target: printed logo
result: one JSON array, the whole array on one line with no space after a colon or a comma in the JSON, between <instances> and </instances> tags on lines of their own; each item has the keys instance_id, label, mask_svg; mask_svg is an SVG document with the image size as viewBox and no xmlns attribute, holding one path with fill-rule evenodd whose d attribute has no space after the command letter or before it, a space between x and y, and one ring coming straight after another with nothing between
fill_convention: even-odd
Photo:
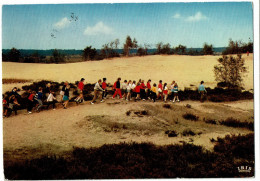
<instances>
[{"instance_id":1,"label":"printed logo","mask_svg":"<svg viewBox=\"0 0 260 181\"><path fill-rule=\"evenodd\" d=\"M236 167L238 168L238 172L243 172L250 173L252 169L252 167L248 166L239 166L241 167Z\"/></svg>"}]
</instances>

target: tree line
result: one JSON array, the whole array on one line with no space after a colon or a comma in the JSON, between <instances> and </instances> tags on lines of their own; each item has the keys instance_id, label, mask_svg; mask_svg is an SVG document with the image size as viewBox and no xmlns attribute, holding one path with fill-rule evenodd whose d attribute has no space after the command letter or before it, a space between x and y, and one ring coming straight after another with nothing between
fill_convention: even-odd
<instances>
[{"instance_id":1,"label":"tree line","mask_svg":"<svg viewBox=\"0 0 260 181\"><path fill-rule=\"evenodd\" d=\"M200 51L192 49L192 48L188 50L186 46L180 44L174 48L168 43L159 42L155 45L156 51L149 53L148 50L152 48L150 44L138 44L137 38L132 38L128 35L125 41L122 46L123 48L122 52L119 51L119 46L120 44L119 39L115 39L115 40L108 43L104 44L100 50L95 49L91 46L87 46L82 52L82 61L86 61L99 60L123 56L129 57L130 56L135 56L158 55L162 54L171 55L173 54L178 55L214 55L213 44L204 43L203 47ZM51 56L42 56L37 52L30 55L22 56L20 51L16 48L12 48L8 53L2 53L2 61L18 62L31 63L63 63L67 62L71 59L71 55L67 55L56 49L54 49ZM250 52L251 54L253 51L253 43L249 41L248 43L244 43L241 41L234 41L230 38L228 47L222 52L223 55L232 54L238 54Z\"/></svg>"}]
</instances>

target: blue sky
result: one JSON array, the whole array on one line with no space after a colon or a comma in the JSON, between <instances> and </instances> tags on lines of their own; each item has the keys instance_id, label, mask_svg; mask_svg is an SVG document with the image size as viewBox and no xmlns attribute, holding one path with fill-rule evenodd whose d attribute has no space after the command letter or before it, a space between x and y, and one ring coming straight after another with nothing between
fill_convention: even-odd
<instances>
[{"instance_id":1,"label":"blue sky","mask_svg":"<svg viewBox=\"0 0 260 181\"><path fill-rule=\"evenodd\" d=\"M139 45L149 44L153 47L157 42L170 43L172 47L181 44L186 46L195 48L203 46L204 42L211 44L215 47L220 47L227 46L230 38L234 40L241 40L248 43L249 38L253 41L253 15L251 2L232 2L200 3L154 3L110 4L71 4L28 5L4 5L2 8L2 48L37 49L51 49L55 48L62 49L83 49L87 46L91 45L96 48L101 48L103 44L108 43L117 38L120 40L120 48L122 47L126 37L128 35L137 39ZM71 13L78 17L77 21L71 17Z\"/></svg>"}]
</instances>

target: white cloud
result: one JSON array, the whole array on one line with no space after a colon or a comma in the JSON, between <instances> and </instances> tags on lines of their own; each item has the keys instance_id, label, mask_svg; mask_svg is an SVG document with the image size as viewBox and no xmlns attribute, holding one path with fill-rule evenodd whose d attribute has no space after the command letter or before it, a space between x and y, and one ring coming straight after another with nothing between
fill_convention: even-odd
<instances>
[{"instance_id":1,"label":"white cloud","mask_svg":"<svg viewBox=\"0 0 260 181\"><path fill-rule=\"evenodd\" d=\"M62 19L58 22L54 24L54 28L58 29L62 29L66 27L70 24L70 22L67 17L66 17Z\"/></svg>"},{"instance_id":2,"label":"white cloud","mask_svg":"<svg viewBox=\"0 0 260 181\"><path fill-rule=\"evenodd\" d=\"M186 20L187 21L193 22L198 21L209 19L207 17L200 12L197 12L195 15L187 17Z\"/></svg>"},{"instance_id":3,"label":"white cloud","mask_svg":"<svg viewBox=\"0 0 260 181\"><path fill-rule=\"evenodd\" d=\"M173 18L178 19L182 16L178 13L176 13L173 17Z\"/></svg>"},{"instance_id":4,"label":"white cloud","mask_svg":"<svg viewBox=\"0 0 260 181\"><path fill-rule=\"evenodd\" d=\"M111 28L107 26L101 21L99 22L95 25L91 27L87 27L84 32L85 35L91 35L106 34L112 34L112 28Z\"/></svg>"}]
</instances>

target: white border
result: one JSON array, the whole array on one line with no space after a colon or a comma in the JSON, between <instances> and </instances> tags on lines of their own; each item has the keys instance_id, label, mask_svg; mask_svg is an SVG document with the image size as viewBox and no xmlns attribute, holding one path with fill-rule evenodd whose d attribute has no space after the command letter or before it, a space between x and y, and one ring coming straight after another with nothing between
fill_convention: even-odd
<instances>
[{"instance_id":1,"label":"white border","mask_svg":"<svg viewBox=\"0 0 260 181\"><path fill-rule=\"evenodd\" d=\"M259 76L260 78L259 69L260 71L259 62L259 1L257 0L246 1L249 2L253 2L254 34L254 85L255 105L254 103L255 119L255 178L249 178L244 180L259 180L260 176L259 157L259 118ZM20 1L16 0L2 0L0 3L1 5L16 4L65 4L88 3L145 3L152 2L156 3L169 2L223 2L245 2L245 0L210 0L204 1L190 0L184 1L186 0L165 0L161 1L157 0L141 0L141 2L137 0L102 0L98 1L94 0L74 0L76 1L70 0L39 0L35 1L31 0L24 0ZM4 180L3 169L3 135L1 131L0 136L0 180ZM1 42L2 42L2 7L1 6L0 13L1 32L0 36ZM2 44L0 45L1 53L0 57L2 61ZM0 81L1 90L0 91L2 95L2 78ZM3 130L3 125L1 120L0 129ZM1 77L2 75L2 63L0 66ZM224 179L227 180L235 180L239 179L231 178L233 179ZM209 179L212 180L219 180L217 179ZM1 112L1 119L2 117L2 110ZM2 109L2 103L1 105L1 111ZM181 179L184 180L189 180L187 179ZM169 180L168 178L164 180Z\"/></svg>"}]
</instances>

